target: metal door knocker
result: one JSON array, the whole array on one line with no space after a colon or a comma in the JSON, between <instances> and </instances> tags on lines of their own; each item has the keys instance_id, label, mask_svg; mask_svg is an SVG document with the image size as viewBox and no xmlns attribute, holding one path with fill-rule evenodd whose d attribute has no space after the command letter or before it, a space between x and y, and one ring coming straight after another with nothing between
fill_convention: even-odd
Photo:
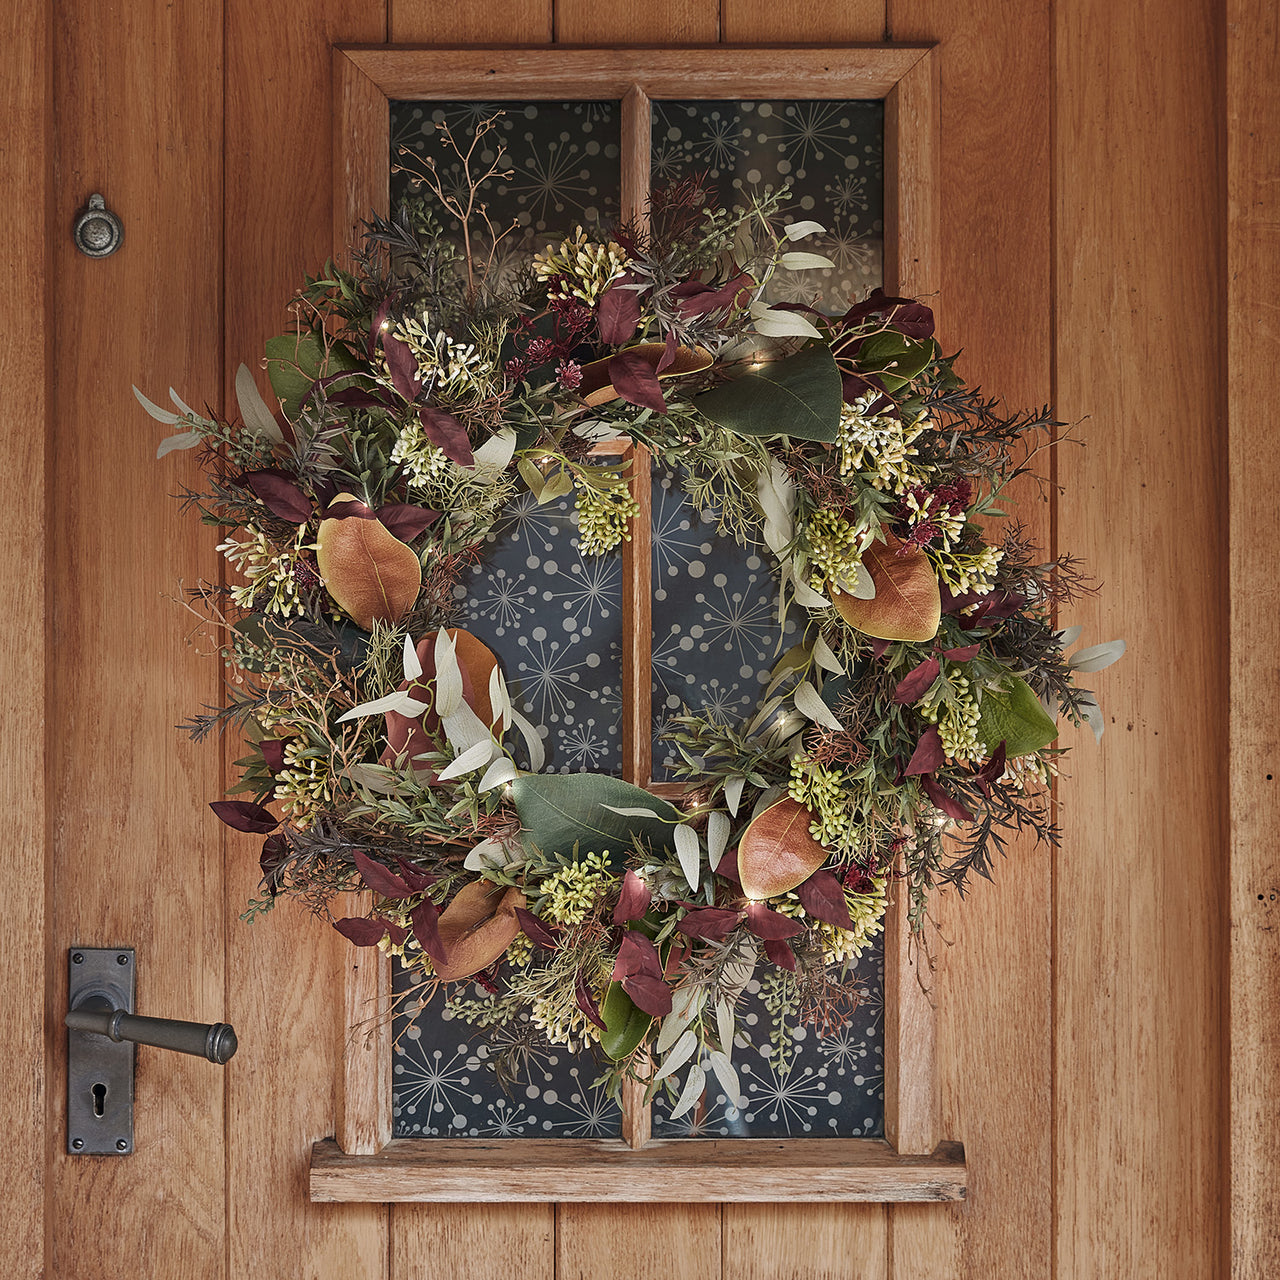
<instances>
[{"instance_id":1,"label":"metal door knocker","mask_svg":"<svg viewBox=\"0 0 1280 1280\"><path fill-rule=\"evenodd\" d=\"M119 248L123 237L123 225L119 217L106 208L104 199L101 194L95 193L89 197L88 206L78 215L73 228L73 238L80 251L88 256L99 258L109 256Z\"/></svg>"}]
</instances>

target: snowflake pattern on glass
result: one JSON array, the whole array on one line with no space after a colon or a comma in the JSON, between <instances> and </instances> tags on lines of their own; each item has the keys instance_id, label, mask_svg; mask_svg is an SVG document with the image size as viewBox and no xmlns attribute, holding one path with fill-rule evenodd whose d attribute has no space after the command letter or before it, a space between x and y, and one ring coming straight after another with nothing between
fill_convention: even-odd
<instances>
[{"instance_id":1,"label":"snowflake pattern on glass","mask_svg":"<svg viewBox=\"0 0 1280 1280\"><path fill-rule=\"evenodd\" d=\"M782 209L788 221L815 220L827 228L796 246L831 258L834 268L800 271L779 270L765 295L770 301L811 303L835 314L882 283L883 237L883 103L874 101L654 101L651 170L655 187L703 174L723 205L744 201L753 190L786 185L792 196Z\"/></svg>"}]
</instances>

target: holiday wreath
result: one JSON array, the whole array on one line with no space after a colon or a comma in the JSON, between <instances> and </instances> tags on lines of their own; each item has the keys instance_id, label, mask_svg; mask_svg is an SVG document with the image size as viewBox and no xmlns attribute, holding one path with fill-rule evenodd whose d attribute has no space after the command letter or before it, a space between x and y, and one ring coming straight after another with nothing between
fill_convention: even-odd
<instances>
[{"instance_id":1,"label":"holiday wreath","mask_svg":"<svg viewBox=\"0 0 1280 1280\"><path fill-rule=\"evenodd\" d=\"M261 911L279 894L298 895L324 913L338 891L370 889L370 912L333 923L354 945L387 948L447 994L453 1012L483 1029L526 1018L553 1043L600 1046L614 1083L640 1068L687 1109L711 1068L734 1097L734 1005L756 963L773 966L773 1015L831 1028L857 999L852 966L881 924L894 881L919 925L933 889L985 874L1009 835L1025 829L1054 841L1047 785L1056 768L1056 716L1101 724L1095 704L1074 678L1119 656L1118 642L1065 656L1073 635L1055 629L1055 610L1086 587L1070 557L1043 563L1016 522L994 539L1007 486L1055 426L1048 412L1010 415L961 381L936 339L929 306L878 291L838 314L762 300L772 273L830 265L797 246L818 224L782 220L780 194L724 211L696 180L654 194L646 224L572 234L515 271L495 266L498 240L476 196L493 167L455 191L435 190L370 225L349 271L330 264L297 295L295 330L266 344L266 366L280 408L270 408L243 365L236 380L239 420L142 403L156 419L182 428L159 449L198 447L208 485L185 500L225 534L219 549L242 582L198 587L194 606L220 628L231 681L226 705L191 722L194 737L234 725L250 744L235 797L211 806L234 829L263 834ZM574 494L581 551L613 554L637 511L617 441L638 443L680 474L687 494L743 544L765 548L777 567L780 611L801 618L801 640L780 656L757 711L736 727L689 710L668 731L686 789L678 806L612 776L545 772L543 736L519 711L493 653L454 621L456 584L504 507L523 486L541 503ZM463 242L442 231L438 208L458 216Z\"/></svg>"}]
</instances>

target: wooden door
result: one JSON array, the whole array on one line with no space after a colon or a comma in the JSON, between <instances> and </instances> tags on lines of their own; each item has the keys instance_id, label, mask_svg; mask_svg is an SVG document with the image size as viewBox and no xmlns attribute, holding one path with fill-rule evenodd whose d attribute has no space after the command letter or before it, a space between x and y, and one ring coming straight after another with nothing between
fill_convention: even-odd
<instances>
[{"instance_id":1,"label":"wooden door","mask_svg":"<svg viewBox=\"0 0 1280 1280\"><path fill-rule=\"evenodd\" d=\"M1275 295L1274 196L1248 185L1267 159L1253 144L1230 154L1238 206L1224 207L1222 122L1228 102L1259 138L1275 135L1275 18L1261 0L1233 0L1227 32L1209 0L1148 9L1135 3L884 0L656 0L644 5L571 0L230 0L202 5L61 1L5 15L5 191L17 283L1 357L11 542L0 577L6 607L3 772L12 848L2 865L9 909L0 926L10 990L47 996L6 1001L5 1057L22 1086L10 1114L8 1269L13 1276L314 1277L892 1277L1209 1276L1226 1274L1228 695L1226 313L1241 360L1274 365L1276 330L1248 322ZM944 923L937 968L941 1124L969 1153L970 1197L963 1207L610 1205L433 1207L309 1204L305 1168L312 1141L333 1133L344 946L291 906L250 927L237 919L258 878L256 845L217 827L205 810L225 776L217 746L193 747L171 726L218 693L216 663L186 647L177 584L214 571L213 538L179 516L129 383L215 400L283 319L283 300L330 251L330 45L347 42L663 44L879 41L941 42L943 323L970 377L1018 404L1051 401L1089 444L1058 452L1059 496L1024 493L1022 514L1043 537L1083 555L1105 589L1078 617L1096 641L1124 635L1131 655L1108 679L1104 747L1081 744L1061 789L1064 844L1054 853L1021 848ZM72 944L136 946L141 1012L234 1022L243 1048L227 1069L139 1053L137 1153L121 1160L63 1154L65 962ZM1253 993L1275 989L1276 950L1256 910L1277 801L1242 770L1268 770L1275 691L1239 685L1235 805L1237 954L1251 985L1240 993L1237 1095L1254 1108L1238 1130L1237 1275L1272 1273L1276 1236L1255 1225L1279 1163L1258 1045L1275 1012ZM1237 458L1236 616L1271 629L1243 549L1271 555L1275 453L1256 446L1268 423L1256 384L1235 377L1231 388ZM66 229L93 190L125 219L124 249L101 262L77 254ZM1242 683L1269 637L1242 635L1234 661ZM1222 244L1253 273L1227 291Z\"/></svg>"}]
</instances>

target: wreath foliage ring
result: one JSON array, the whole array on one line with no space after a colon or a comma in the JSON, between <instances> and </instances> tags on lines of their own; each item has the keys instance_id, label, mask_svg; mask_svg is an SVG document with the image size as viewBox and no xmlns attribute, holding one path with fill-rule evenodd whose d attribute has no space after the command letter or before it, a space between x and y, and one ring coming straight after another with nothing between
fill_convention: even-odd
<instances>
[{"instance_id":1,"label":"wreath foliage ring","mask_svg":"<svg viewBox=\"0 0 1280 1280\"><path fill-rule=\"evenodd\" d=\"M235 797L212 806L231 827L264 835L262 911L284 893L325 911L334 893L363 886L373 892L370 914L333 922L354 945L388 948L446 993L452 1012L483 1028L527 1017L552 1042L601 1047L615 1085L643 1060L686 1109L713 1068L733 1097L734 1004L758 963L771 968L776 1017L836 1028L857 998L852 966L881 925L890 884L898 881L919 926L935 888L987 874L1008 833L1028 829L1055 840L1046 786L1056 767L1056 718L1100 720L1077 676L1119 656L1119 642L1067 656L1054 611L1086 588L1071 558L1044 563L1013 521L993 540L1027 448L1052 439L1049 412L1010 414L963 383L935 338L928 305L876 292L837 315L764 301L771 278L826 265L802 246L817 224L783 220L777 195L726 211L696 182L655 194L647 227L573 233L514 275L496 269L494 228L477 228L461 254L424 198L371 225L349 271L330 264L297 295L295 330L266 344L266 362L278 409L265 402L247 368L237 375L238 420L143 405L177 432L158 451L197 446L207 484L185 500L224 533L220 549L241 582L197 589L197 608L225 632L231 691L225 708L190 722L195 737L232 725L249 740ZM544 503L573 494L583 554L614 554L636 513L626 464L607 449L634 440L681 474L692 502L777 566L780 610L799 619L801 639L779 658L756 712L732 728L688 710L668 733L687 787L678 806L609 775L546 773L542 736L517 708L494 654L454 622L454 587L506 503L522 488Z\"/></svg>"}]
</instances>

